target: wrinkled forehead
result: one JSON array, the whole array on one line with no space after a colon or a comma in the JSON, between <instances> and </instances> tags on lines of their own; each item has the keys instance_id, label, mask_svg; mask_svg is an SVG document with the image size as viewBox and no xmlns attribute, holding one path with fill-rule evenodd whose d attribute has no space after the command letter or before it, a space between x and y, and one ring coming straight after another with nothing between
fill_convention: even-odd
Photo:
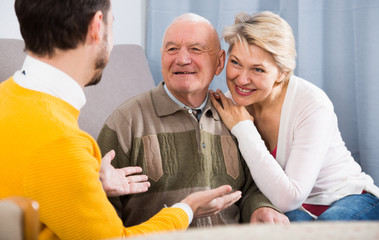
<instances>
[{"instance_id":1,"label":"wrinkled forehead","mask_svg":"<svg viewBox=\"0 0 379 240\"><path fill-rule=\"evenodd\" d=\"M178 21L180 22L175 22L168 27L165 33L163 40L163 47L167 47L167 44L190 45L198 44L199 45L208 46L211 48L219 48L219 40L218 35L215 29L209 24L204 22L184 21Z\"/></svg>"}]
</instances>

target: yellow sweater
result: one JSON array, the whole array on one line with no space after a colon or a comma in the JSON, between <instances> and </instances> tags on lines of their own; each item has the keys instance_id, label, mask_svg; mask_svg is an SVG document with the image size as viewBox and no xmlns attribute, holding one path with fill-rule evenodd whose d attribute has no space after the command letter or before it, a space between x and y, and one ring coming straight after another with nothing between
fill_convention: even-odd
<instances>
[{"instance_id":1,"label":"yellow sweater","mask_svg":"<svg viewBox=\"0 0 379 240\"><path fill-rule=\"evenodd\" d=\"M40 239L100 239L187 228L188 224L188 218L184 211L178 208L166 208L148 221L140 225L128 228L124 228L113 207L108 201L101 184L98 173L100 165L101 155L97 143L90 135L79 129L77 121L80 112L67 103L57 98L47 94L22 88L14 82L12 78L0 84L0 198L16 195L26 196L39 202L40 206L40 219L44 227L40 235Z\"/></svg>"}]
</instances>

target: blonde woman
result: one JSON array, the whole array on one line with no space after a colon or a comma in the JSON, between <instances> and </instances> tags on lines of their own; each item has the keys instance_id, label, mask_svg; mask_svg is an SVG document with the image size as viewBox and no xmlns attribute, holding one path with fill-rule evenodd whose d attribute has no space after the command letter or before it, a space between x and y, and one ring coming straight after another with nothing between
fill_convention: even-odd
<instances>
[{"instance_id":1,"label":"blonde woman","mask_svg":"<svg viewBox=\"0 0 379 240\"><path fill-rule=\"evenodd\" d=\"M303 79L293 75L296 54L293 33L288 23L277 15L270 12L262 12L254 15L241 13L237 16L233 25L225 28L223 37L229 45L226 73L226 78L229 91L226 96L219 90L213 94L212 101L225 124L238 140L240 150L249 167L254 180L260 189L275 205L287 215L291 221L312 220L379 220L379 190L370 176L362 172L361 168L354 160L342 140L333 106L326 94L319 88Z\"/></svg>"}]
</instances>

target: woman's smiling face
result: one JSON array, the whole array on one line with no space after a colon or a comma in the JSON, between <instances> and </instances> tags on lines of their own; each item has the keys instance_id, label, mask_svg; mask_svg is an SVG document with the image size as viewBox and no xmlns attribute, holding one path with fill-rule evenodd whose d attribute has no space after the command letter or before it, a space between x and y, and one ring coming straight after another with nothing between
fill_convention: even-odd
<instances>
[{"instance_id":1,"label":"woman's smiling face","mask_svg":"<svg viewBox=\"0 0 379 240\"><path fill-rule=\"evenodd\" d=\"M275 83L283 80L284 74L281 73L273 57L270 53L255 45L248 45L239 42L234 45L229 56L226 68L226 74L227 84L233 98L236 103L243 106L248 106L255 103L263 102L270 94Z\"/></svg>"}]
</instances>

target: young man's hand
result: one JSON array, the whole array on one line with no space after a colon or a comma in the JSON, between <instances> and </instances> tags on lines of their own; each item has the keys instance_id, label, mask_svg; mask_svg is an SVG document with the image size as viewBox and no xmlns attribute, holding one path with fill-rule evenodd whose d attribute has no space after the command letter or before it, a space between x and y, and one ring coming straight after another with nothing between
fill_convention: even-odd
<instances>
[{"instance_id":1,"label":"young man's hand","mask_svg":"<svg viewBox=\"0 0 379 240\"><path fill-rule=\"evenodd\" d=\"M147 175L135 175L129 176L129 175L142 172L142 169L139 167L128 167L117 169L112 166L111 163L115 156L115 152L112 150L103 157L99 174L100 179L102 183L104 191L105 191L108 197L113 197L130 194L134 194L139 193L146 192L150 186Z\"/></svg>"}]
</instances>

